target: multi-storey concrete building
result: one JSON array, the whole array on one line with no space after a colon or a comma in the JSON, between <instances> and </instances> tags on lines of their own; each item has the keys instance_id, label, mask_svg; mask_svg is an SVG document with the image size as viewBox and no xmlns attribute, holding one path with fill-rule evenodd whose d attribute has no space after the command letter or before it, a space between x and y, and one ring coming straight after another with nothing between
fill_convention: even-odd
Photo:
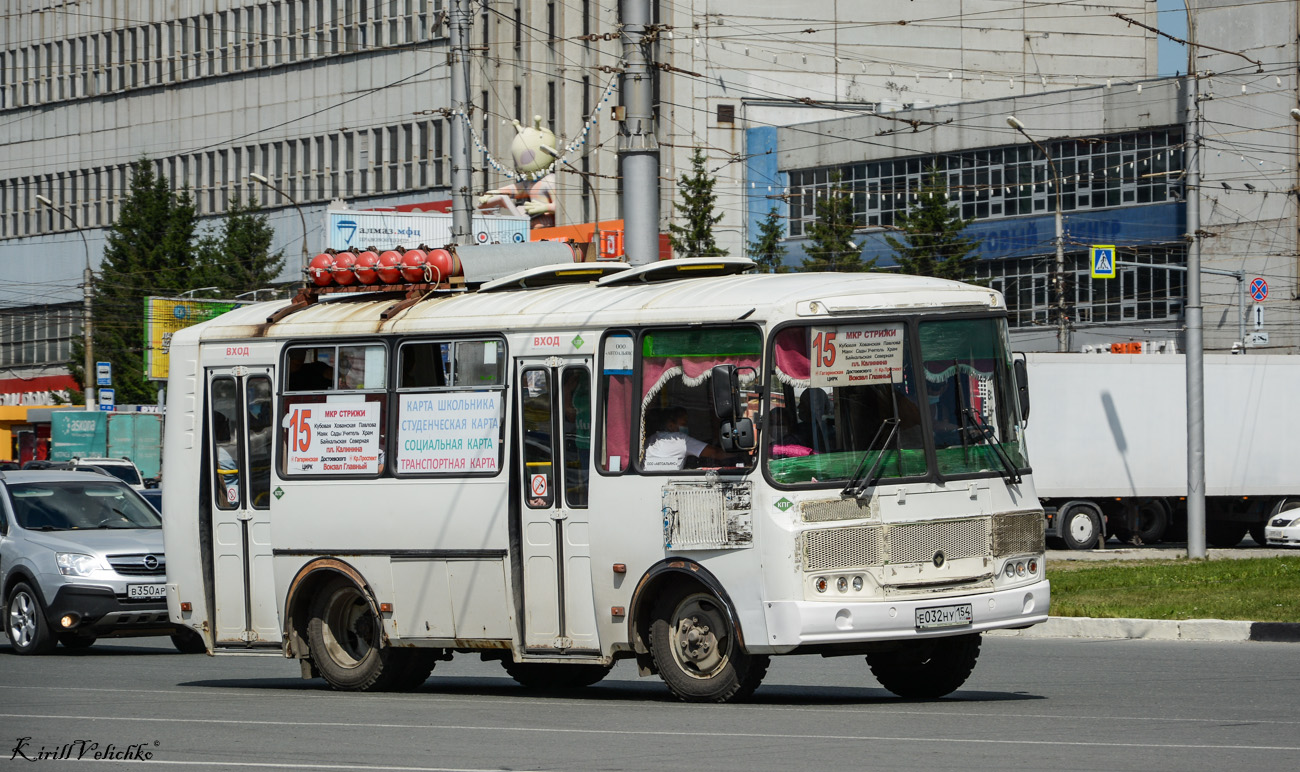
<instances>
[{"instance_id":1,"label":"multi-storey concrete building","mask_svg":"<svg viewBox=\"0 0 1300 772\"><path fill-rule=\"evenodd\" d=\"M302 242L313 251L325 245L323 210L335 198L359 209L449 198L448 0L106 0L102 2L4 0L0 44L0 256L7 275L0 296L0 401L45 402L47 391L65 386L70 339L80 333L81 269L98 266L105 230L119 211L133 161L147 156L174 187L189 187L201 216L215 224L232 196L257 199L269 211L288 265L284 279L296 278ZM1066 2L1010 7L996 0L949 1L912 6L835 2L796 7L773 0L658 1L650 57L659 66L657 135L662 147L662 229L666 232L677 179L687 169L693 147L705 148L719 183L719 242L734 254L743 252L746 226L745 129L930 104L1059 91L1079 85L1140 79L1155 74L1155 36L1106 16L1117 10L1154 26L1154 3L1120 0L1100 12ZM611 107L615 105L622 47L616 5L585 0L471 0L471 126L486 151L476 155L475 193L506 183L488 157L509 164L510 119L539 115L566 145L592 126L557 179L560 224L619 217L619 169ZM263 174L287 195L283 197L248 176ZM36 196L49 197L57 211L41 205Z\"/></svg>"}]
</instances>

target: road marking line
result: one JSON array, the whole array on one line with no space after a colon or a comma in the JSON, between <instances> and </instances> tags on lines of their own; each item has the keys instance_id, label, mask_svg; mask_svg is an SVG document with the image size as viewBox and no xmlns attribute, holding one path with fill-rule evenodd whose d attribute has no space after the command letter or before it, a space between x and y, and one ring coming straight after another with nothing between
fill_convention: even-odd
<instances>
[{"instance_id":1,"label":"road marking line","mask_svg":"<svg viewBox=\"0 0 1300 772\"><path fill-rule=\"evenodd\" d=\"M811 740L881 742L905 742L951 744L1098 747L1117 747L1159 749L1240 750L1299 752L1300 746L1233 745L1041 740L883 736L837 734L829 735L758 732L725 732L721 731L693 732L674 730L627 730L471 725L401 724L342 722L272 721L250 719L193 719L181 718L38 714L0 714L0 718L139 723L183 723L217 725L244 725L316 728L403 729L430 731L469 731L630 736Z\"/></svg>"},{"instance_id":2,"label":"road marking line","mask_svg":"<svg viewBox=\"0 0 1300 772\"><path fill-rule=\"evenodd\" d=\"M1237 717L1193 718L1189 717L1116 716L1094 716L1073 714L999 713L993 714L953 711L898 710L890 699L867 698L873 700L871 705L829 707L750 704L733 704L728 707L736 711L856 714L872 715L882 711L891 715L909 715L929 717L953 717L965 719L997 719L1015 718L1053 720L1177 723L1206 723L1211 724L1240 723L1275 726L1297 726L1300 721L1291 721ZM401 694L352 694L349 699L366 701L440 703L459 705L471 700L476 704L494 704L563 707L591 705L591 700L546 700L478 695L442 696L428 692ZM250 692L236 689L218 689L197 691L176 689L141 689L0 685L0 689L127 693L137 693L153 695L170 694L188 697L198 694L218 696L247 696ZM292 691L294 698L332 699L338 695L334 691ZM690 705L669 702L674 713L692 709ZM626 704L640 706L660 704L629 699L620 701ZM706 710L710 707L696 708Z\"/></svg>"}]
</instances>

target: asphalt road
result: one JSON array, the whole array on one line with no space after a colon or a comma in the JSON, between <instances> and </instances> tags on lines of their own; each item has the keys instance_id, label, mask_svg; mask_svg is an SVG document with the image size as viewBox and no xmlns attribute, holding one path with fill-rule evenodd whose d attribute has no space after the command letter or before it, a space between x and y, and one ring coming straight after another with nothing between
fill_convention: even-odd
<instances>
[{"instance_id":1,"label":"asphalt road","mask_svg":"<svg viewBox=\"0 0 1300 772\"><path fill-rule=\"evenodd\" d=\"M966 687L940 702L904 702L879 687L860 658L776 658L764 684L749 704L699 706L673 702L659 679L641 679L627 662L596 687L565 695L530 693L513 684L499 667L466 655L440 665L422 689L412 694L331 693L320 681L301 681L295 663L272 657L213 657L175 654L164 640L104 641L87 651L21 658L0 643L0 768L67 769L73 763L45 760L32 767L12 753L22 737L28 758L80 739L150 758L115 762L111 769L596 770L927 770L1293 770L1300 766L1300 671L1295 644L985 639L981 660Z\"/></svg>"}]
</instances>

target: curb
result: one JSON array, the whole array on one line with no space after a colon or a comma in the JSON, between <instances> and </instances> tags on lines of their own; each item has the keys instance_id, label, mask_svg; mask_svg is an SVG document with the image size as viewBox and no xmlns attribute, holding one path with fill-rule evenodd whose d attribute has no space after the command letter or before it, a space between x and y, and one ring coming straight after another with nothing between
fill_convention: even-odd
<instances>
[{"instance_id":1,"label":"curb","mask_svg":"<svg viewBox=\"0 0 1300 772\"><path fill-rule=\"evenodd\" d=\"M1037 639L1046 638L1060 638L1176 640L1210 642L1236 642L1243 641L1300 643L1300 623L1258 622L1208 619L1186 620L1168 620L1071 617L1050 617L1045 623L1021 630L989 631L991 635L1014 636Z\"/></svg>"}]
</instances>

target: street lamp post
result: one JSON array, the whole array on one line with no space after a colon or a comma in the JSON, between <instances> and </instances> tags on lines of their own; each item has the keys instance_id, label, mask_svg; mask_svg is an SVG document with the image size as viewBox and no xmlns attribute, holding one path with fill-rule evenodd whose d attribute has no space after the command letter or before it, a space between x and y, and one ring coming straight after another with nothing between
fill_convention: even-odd
<instances>
[{"instance_id":1,"label":"street lamp post","mask_svg":"<svg viewBox=\"0 0 1300 772\"><path fill-rule=\"evenodd\" d=\"M1061 180L1054 160L1047 148L1027 133L1024 124L1014 116L1007 116L1006 122L1032 143L1046 158L1052 178L1052 182L1055 192L1055 211L1054 215L1055 241L1055 264L1057 304L1057 332L1058 352L1065 352L1069 351L1066 308L1064 243L1061 184Z\"/></svg>"},{"instance_id":2,"label":"street lamp post","mask_svg":"<svg viewBox=\"0 0 1300 772\"><path fill-rule=\"evenodd\" d=\"M308 246L308 237L304 214L298 202L266 177L257 173L250 173L248 178L268 187L289 201L299 215L302 228L301 275L305 281L310 260Z\"/></svg>"},{"instance_id":3,"label":"street lamp post","mask_svg":"<svg viewBox=\"0 0 1300 772\"><path fill-rule=\"evenodd\" d=\"M96 374L94 366L93 341L92 294L93 271L91 267L89 246L84 231L70 214L55 206L49 198L38 194L35 199L41 204L70 222L82 240L85 254L85 261L83 273L83 391L85 398L85 409L89 411L97 409L95 402L97 390L94 385Z\"/></svg>"}]
</instances>

